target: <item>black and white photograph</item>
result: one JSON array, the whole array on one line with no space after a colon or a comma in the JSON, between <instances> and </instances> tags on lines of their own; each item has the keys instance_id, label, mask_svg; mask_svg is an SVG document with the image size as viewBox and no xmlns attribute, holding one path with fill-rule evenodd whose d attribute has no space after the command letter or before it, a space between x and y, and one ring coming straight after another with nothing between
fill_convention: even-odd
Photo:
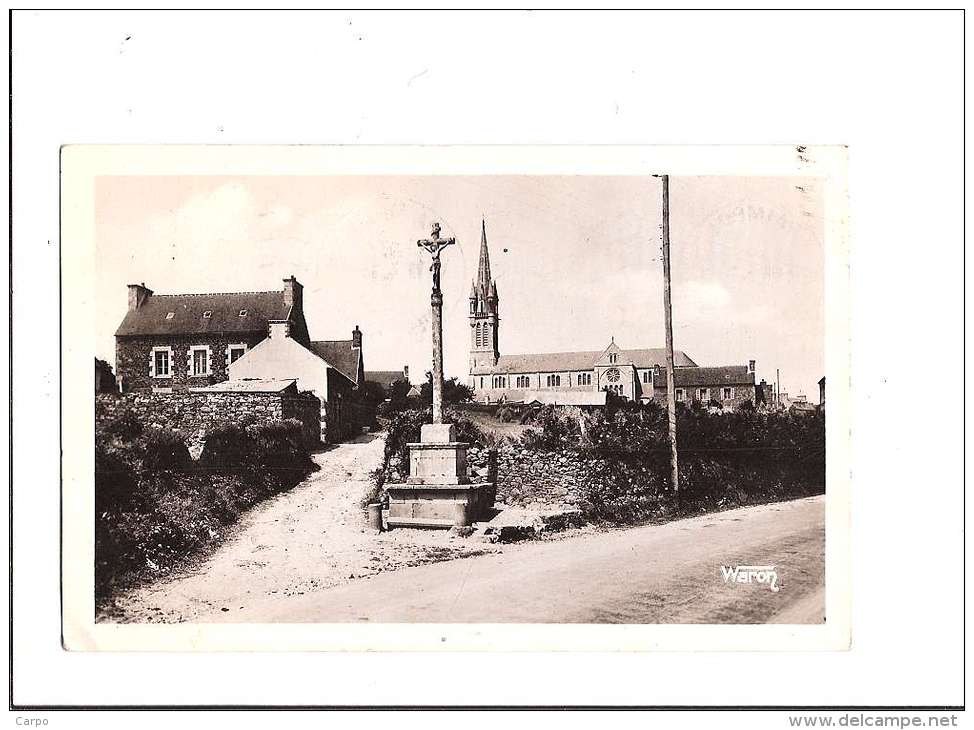
<instances>
[{"instance_id":1,"label":"black and white photograph","mask_svg":"<svg viewBox=\"0 0 974 730\"><path fill-rule=\"evenodd\" d=\"M825 624L826 382L824 367L824 181L821 177L659 176L228 177L104 176L95 180L95 256L94 536L95 613L98 622Z\"/></svg>"}]
</instances>

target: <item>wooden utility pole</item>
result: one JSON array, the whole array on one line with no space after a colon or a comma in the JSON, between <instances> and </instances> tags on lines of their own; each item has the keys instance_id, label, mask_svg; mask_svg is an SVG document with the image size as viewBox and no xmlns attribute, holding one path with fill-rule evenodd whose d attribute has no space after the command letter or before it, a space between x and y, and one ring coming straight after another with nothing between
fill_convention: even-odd
<instances>
[{"instance_id":1,"label":"wooden utility pole","mask_svg":"<svg viewBox=\"0 0 974 730\"><path fill-rule=\"evenodd\" d=\"M672 323L671 288L669 221L669 184L668 175L662 175L662 246L664 277L664 304L667 374L667 402L669 433L671 448L671 477L674 494L679 492L679 473L678 462L674 355Z\"/></svg>"}]
</instances>

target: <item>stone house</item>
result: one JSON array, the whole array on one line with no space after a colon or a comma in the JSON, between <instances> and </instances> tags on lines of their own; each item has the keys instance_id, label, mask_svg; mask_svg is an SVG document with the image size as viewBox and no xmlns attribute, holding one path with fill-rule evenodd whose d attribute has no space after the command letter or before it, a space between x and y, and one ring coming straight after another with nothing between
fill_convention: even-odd
<instances>
[{"instance_id":1,"label":"stone house","mask_svg":"<svg viewBox=\"0 0 974 730\"><path fill-rule=\"evenodd\" d=\"M133 284L128 286L128 310L116 333L116 376L122 392L142 391L169 392L210 385L227 380L229 365L266 338L272 321L288 322L290 335L308 348L310 340L303 310L303 286L292 276L284 280L283 291L246 292L211 294L156 294L144 284Z\"/></svg>"},{"instance_id":2,"label":"stone house","mask_svg":"<svg viewBox=\"0 0 974 730\"><path fill-rule=\"evenodd\" d=\"M485 229L483 224L477 280L473 282L469 299L470 350L468 384L474 390L474 399L483 402L523 402L527 399L542 401L554 399L557 393L587 393L607 391L630 400L666 402L666 350L662 348L640 349L622 349L612 340L604 350L508 355L501 355L499 345L499 298L496 282L491 276L490 261ZM674 354L674 376L677 401L703 400L705 404L715 399L725 408L732 408L747 400L756 402L755 361L739 366L700 367L684 352L677 350ZM551 393L551 399L538 394Z\"/></svg>"},{"instance_id":3,"label":"stone house","mask_svg":"<svg viewBox=\"0 0 974 730\"><path fill-rule=\"evenodd\" d=\"M409 383L409 369L408 365L404 365L402 370L382 371L365 371L365 381L373 382L381 386L387 395L393 383L400 381Z\"/></svg>"},{"instance_id":4,"label":"stone house","mask_svg":"<svg viewBox=\"0 0 974 730\"><path fill-rule=\"evenodd\" d=\"M204 390L230 380L294 380L299 391L313 393L321 403L320 432L322 441L331 442L350 436L364 419L356 400L357 389L364 381L363 334L356 325L349 340L311 341L303 307L303 286L291 275L281 291L158 295L143 284L129 285L129 308L116 333L116 366L118 383L122 392L173 393Z\"/></svg>"},{"instance_id":5,"label":"stone house","mask_svg":"<svg viewBox=\"0 0 974 730\"><path fill-rule=\"evenodd\" d=\"M321 441L327 443L338 441L357 432L361 420L355 399L357 385L363 381L362 332L356 326L352 340L312 342L310 348L291 335L288 321L271 321L269 325L269 336L257 344L229 365L229 383L271 380L292 379L296 382L298 390L314 394L321 403L319 421Z\"/></svg>"}]
</instances>

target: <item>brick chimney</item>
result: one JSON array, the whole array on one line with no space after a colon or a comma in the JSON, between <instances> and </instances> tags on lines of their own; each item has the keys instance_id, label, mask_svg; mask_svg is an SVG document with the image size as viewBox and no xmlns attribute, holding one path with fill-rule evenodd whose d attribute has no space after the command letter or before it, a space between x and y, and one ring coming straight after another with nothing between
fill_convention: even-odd
<instances>
[{"instance_id":1,"label":"brick chimney","mask_svg":"<svg viewBox=\"0 0 974 730\"><path fill-rule=\"evenodd\" d=\"M149 297L153 294L152 290L148 289L144 283L138 284L128 284L128 310L131 311L135 310L142 306Z\"/></svg>"},{"instance_id":2,"label":"brick chimney","mask_svg":"<svg viewBox=\"0 0 974 730\"><path fill-rule=\"evenodd\" d=\"M352 348L362 349L362 342L363 334L357 324L352 333Z\"/></svg>"},{"instance_id":3,"label":"brick chimney","mask_svg":"<svg viewBox=\"0 0 974 730\"><path fill-rule=\"evenodd\" d=\"M756 361L752 359L753 360L749 360L748 369L748 373L755 373L756 367Z\"/></svg>"},{"instance_id":4,"label":"brick chimney","mask_svg":"<svg viewBox=\"0 0 974 730\"><path fill-rule=\"evenodd\" d=\"M404 364L403 369L403 380L407 382L409 382L409 366Z\"/></svg>"},{"instance_id":5,"label":"brick chimney","mask_svg":"<svg viewBox=\"0 0 974 730\"><path fill-rule=\"evenodd\" d=\"M283 280L284 284L284 301L289 310L293 309L295 314L299 313L303 313L303 287L292 274L291 276Z\"/></svg>"}]
</instances>

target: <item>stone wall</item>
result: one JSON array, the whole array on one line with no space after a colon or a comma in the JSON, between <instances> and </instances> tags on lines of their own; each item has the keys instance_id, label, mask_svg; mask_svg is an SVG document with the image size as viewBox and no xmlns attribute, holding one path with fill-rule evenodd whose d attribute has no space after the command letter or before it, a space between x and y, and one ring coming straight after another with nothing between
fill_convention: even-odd
<instances>
[{"instance_id":1,"label":"stone wall","mask_svg":"<svg viewBox=\"0 0 974 730\"><path fill-rule=\"evenodd\" d=\"M599 473L605 469L598 459L581 454L573 450L542 451L506 446L496 451L484 448L470 447L467 458L471 476L478 479L487 479L491 477L490 453L496 453L497 506L578 508L585 500L586 486L599 479Z\"/></svg>"},{"instance_id":2,"label":"stone wall","mask_svg":"<svg viewBox=\"0 0 974 730\"><path fill-rule=\"evenodd\" d=\"M286 395L279 393L197 393L184 391L171 393L140 392L118 395L100 394L95 397L95 419L111 418L124 409L130 409L146 424L174 429L183 435L191 452L198 458L206 431L215 426L233 423L258 422L296 418L302 422L306 443L311 448L319 443L319 423L320 401L312 395Z\"/></svg>"}]
</instances>

